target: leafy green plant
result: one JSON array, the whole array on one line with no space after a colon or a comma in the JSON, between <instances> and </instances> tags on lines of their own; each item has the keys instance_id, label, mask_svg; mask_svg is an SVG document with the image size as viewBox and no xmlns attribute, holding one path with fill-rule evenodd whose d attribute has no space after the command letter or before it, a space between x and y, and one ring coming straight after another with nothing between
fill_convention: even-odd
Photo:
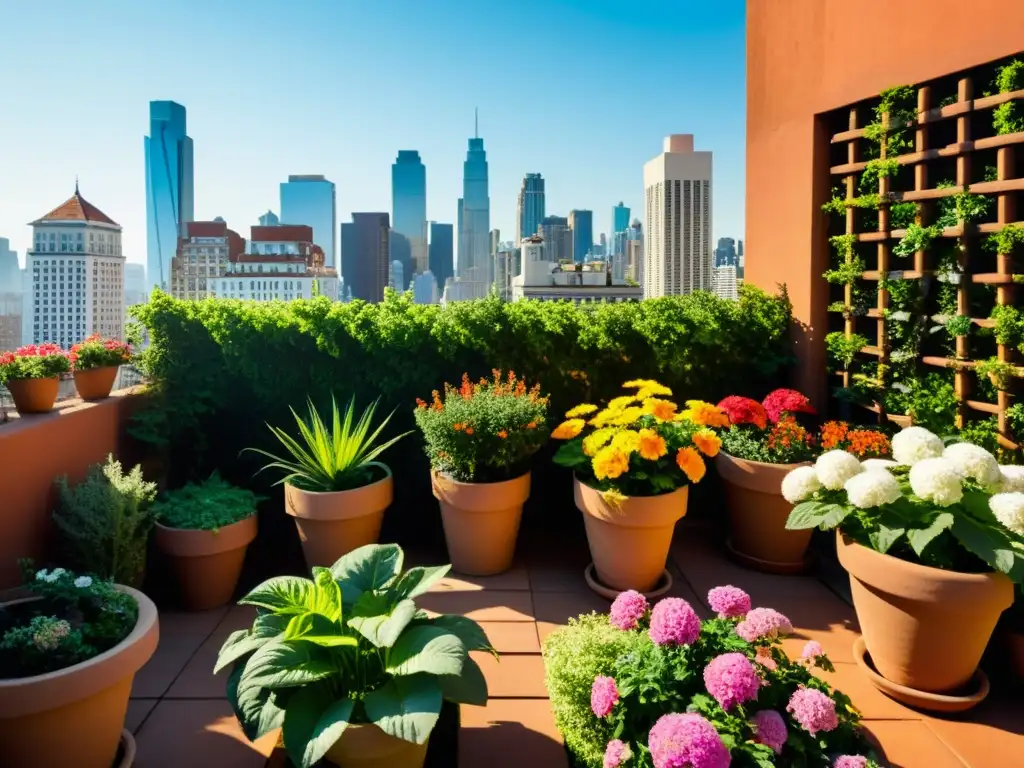
<instances>
[{"instance_id":1,"label":"leafy green plant","mask_svg":"<svg viewBox=\"0 0 1024 768\"><path fill-rule=\"evenodd\" d=\"M865 265L863 260L858 256L854 256L853 258L840 264L836 268L828 270L823 274L824 279L829 282L835 284L846 284L851 285L863 275Z\"/></svg>"},{"instance_id":2,"label":"leafy green plant","mask_svg":"<svg viewBox=\"0 0 1024 768\"><path fill-rule=\"evenodd\" d=\"M991 207L993 200L983 195L971 193L968 188L951 196L943 198L938 202L939 216L935 225L940 229L974 222L983 217Z\"/></svg>"},{"instance_id":3,"label":"leafy green plant","mask_svg":"<svg viewBox=\"0 0 1024 768\"><path fill-rule=\"evenodd\" d=\"M975 372L979 378L987 378L997 390L1006 391L1009 387L1011 381L1017 377L1017 368L1010 363L1001 360L997 357L990 358L976 362L974 368Z\"/></svg>"},{"instance_id":4,"label":"leafy green plant","mask_svg":"<svg viewBox=\"0 0 1024 768\"><path fill-rule=\"evenodd\" d=\"M157 495L157 484L145 481L140 465L125 474L120 463L110 455L105 464L93 466L81 483L71 487L66 477L57 481L57 505L52 517L65 558L75 569L135 588L140 585L145 568L147 542L155 520L152 507Z\"/></svg>"},{"instance_id":5,"label":"leafy green plant","mask_svg":"<svg viewBox=\"0 0 1024 768\"><path fill-rule=\"evenodd\" d=\"M355 398L350 400L343 420L336 401L332 395L332 421L330 429L316 409L312 401L308 401L309 417L307 423L291 410L300 434L301 443L281 429L268 425L269 429L287 450L289 458L285 459L258 448L247 449L273 460L263 469L277 469L286 473L276 484L288 483L303 490L314 492L331 492L348 490L365 486L390 472L386 466L376 461L377 457L410 432L408 431L376 446L378 438L391 419L390 414L370 433L373 417L379 401L372 403L354 424Z\"/></svg>"},{"instance_id":6,"label":"leafy green plant","mask_svg":"<svg viewBox=\"0 0 1024 768\"><path fill-rule=\"evenodd\" d=\"M910 384L909 405L907 412L915 424L940 434L947 434L952 427L956 414L957 402L954 386L950 376L937 373L930 373L919 379L913 379Z\"/></svg>"},{"instance_id":7,"label":"leafy green plant","mask_svg":"<svg viewBox=\"0 0 1024 768\"><path fill-rule=\"evenodd\" d=\"M200 484L190 483L182 488L166 492L154 505L152 511L158 522L167 527L181 529L215 531L220 528L240 521L256 513L256 505L263 499L250 490L231 485L216 473Z\"/></svg>"},{"instance_id":8,"label":"leafy green plant","mask_svg":"<svg viewBox=\"0 0 1024 768\"><path fill-rule=\"evenodd\" d=\"M1020 247L1024 246L1024 228L1014 224L1007 224L998 232L991 234L985 241L985 247L990 250L998 254L1005 255L1013 255Z\"/></svg>"},{"instance_id":9,"label":"leafy green plant","mask_svg":"<svg viewBox=\"0 0 1024 768\"><path fill-rule=\"evenodd\" d=\"M893 256L906 257L914 255L917 251L925 251L929 249L933 240L942 235L942 227L937 225L925 226L915 223L911 223L906 227L906 232L899 242L892 249Z\"/></svg>"},{"instance_id":10,"label":"leafy green plant","mask_svg":"<svg viewBox=\"0 0 1024 768\"><path fill-rule=\"evenodd\" d=\"M487 683L469 651L480 650L496 654L481 626L467 617L448 615L431 617L417 608L415 600L448 573L449 566L403 569L404 552L394 543L359 547L328 568L313 568L313 579L285 576L269 579L239 601L260 611L251 629L232 632L220 650L214 672L231 667L226 692L246 736L252 741L281 726L285 748L296 767L311 768L334 746L352 724L373 724L392 737L418 744L425 744L438 718L443 700L480 706L487 701Z\"/></svg>"},{"instance_id":11,"label":"leafy green plant","mask_svg":"<svg viewBox=\"0 0 1024 768\"><path fill-rule=\"evenodd\" d=\"M855 357L868 343L867 338L859 334L852 334L848 337L844 332L839 331L826 334L825 344L827 352L843 370L848 370Z\"/></svg>"},{"instance_id":12,"label":"leafy green plant","mask_svg":"<svg viewBox=\"0 0 1024 768\"><path fill-rule=\"evenodd\" d=\"M66 353L57 344L47 343L46 344L22 346L13 352L0 352L0 384L13 380L48 378L56 377L70 370L70 361Z\"/></svg>"},{"instance_id":13,"label":"leafy green plant","mask_svg":"<svg viewBox=\"0 0 1024 768\"><path fill-rule=\"evenodd\" d=\"M997 135L1004 135L1024 131L1024 119L1019 102L1009 101L1000 105L993 110L993 127ZM993 84L994 89L1000 93L1009 93L1024 88L1024 61L1016 59L998 70L996 78Z\"/></svg>"},{"instance_id":14,"label":"leafy green plant","mask_svg":"<svg viewBox=\"0 0 1024 768\"><path fill-rule=\"evenodd\" d=\"M998 417L992 416L987 418L968 421L959 429L953 430L953 439L979 446L990 452L998 455L1002 452L998 440L999 431L998 424Z\"/></svg>"},{"instance_id":15,"label":"leafy green plant","mask_svg":"<svg viewBox=\"0 0 1024 768\"><path fill-rule=\"evenodd\" d=\"M864 194L865 198L877 201L880 199L878 193L880 179L893 177L898 174L900 167L899 161L893 157L883 159L878 158L868 161L859 182L859 188Z\"/></svg>"},{"instance_id":16,"label":"leafy green plant","mask_svg":"<svg viewBox=\"0 0 1024 768\"><path fill-rule=\"evenodd\" d=\"M1016 403L1007 410L1006 415L1009 427L1011 433L1019 443L1024 436L1024 403Z\"/></svg>"},{"instance_id":17,"label":"leafy green plant","mask_svg":"<svg viewBox=\"0 0 1024 768\"><path fill-rule=\"evenodd\" d=\"M1024 346L1024 314L1013 305L996 305L992 310L990 317L995 321L994 333L997 343L1006 346L1015 346L1019 349Z\"/></svg>"},{"instance_id":18,"label":"leafy green plant","mask_svg":"<svg viewBox=\"0 0 1024 768\"><path fill-rule=\"evenodd\" d=\"M947 318L944 324L945 329L952 338L968 336L973 326L973 321L969 316L961 315L955 315Z\"/></svg>"},{"instance_id":19,"label":"leafy green plant","mask_svg":"<svg viewBox=\"0 0 1024 768\"><path fill-rule=\"evenodd\" d=\"M901 202L890 205L890 229L904 229L913 224L918 212L918 205L913 202Z\"/></svg>"}]
</instances>

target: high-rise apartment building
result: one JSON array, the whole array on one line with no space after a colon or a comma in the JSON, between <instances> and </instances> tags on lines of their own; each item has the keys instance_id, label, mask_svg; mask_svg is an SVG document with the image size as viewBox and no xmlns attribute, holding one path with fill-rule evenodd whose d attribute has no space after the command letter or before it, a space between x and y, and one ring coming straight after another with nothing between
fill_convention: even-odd
<instances>
[{"instance_id":1,"label":"high-rise apartment building","mask_svg":"<svg viewBox=\"0 0 1024 768\"><path fill-rule=\"evenodd\" d=\"M280 223L286 225L306 225L313 228L313 242L323 248L327 267L336 268L337 243L336 192L334 183L328 180L322 175L289 175L288 181L280 183Z\"/></svg>"},{"instance_id":2,"label":"high-rise apartment building","mask_svg":"<svg viewBox=\"0 0 1024 768\"><path fill-rule=\"evenodd\" d=\"M217 278L209 280L212 293L218 297L262 301L285 301L322 295L334 300L339 300L339 280L336 270L325 265L325 254L322 248L313 242L313 228L307 225L251 226L248 247L243 252L230 255L226 270Z\"/></svg>"},{"instance_id":3,"label":"high-rise apartment building","mask_svg":"<svg viewBox=\"0 0 1024 768\"><path fill-rule=\"evenodd\" d=\"M13 350L21 344L22 332L23 302L24 303L22 286L23 276L16 252L10 249L8 238L0 238L0 351Z\"/></svg>"},{"instance_id":4,"label":"high-rise apartment building","mask_svg":"<svg viewBox=\"0 0 1024 768\"><path fill-rule=\"evenodd\" d=\"M158 287L166 291L170 283L171 262L177 250L179 238L184 234L184 225L194 219L194 168L192 139L187 135L186 108L174 101L151 101L150 106L150 135L144 138L145 156L147 223L147 276L151 287Z\"/></svg>"},{"instance_id":5,"label":"high-rise apartment building","mask_svg":"<svg viewBox=\"0 0 1024 768\"><path fill-rule=\"evenodd\" d=\"M736 241L732 238L719 238L717 246L714 253L714 267L728 266L737 267L738 265L736 245Z\"/></svg>"},{"instance_id":6,"label":"high-rise apartment building","mask_svg":"<svg viewBox=\"0 0 1024 768\"><path fill-rule=\"evenodd\" d=\"M34 343L53 342L67 348L95 332L109 338L123 339L124 326L124 258L121 251L121 227L97 208L82 198L76 185L74 196L31 224L33 228L33 246L27 256L27 270L31 274L32 296L32 317L22 336Z\"/></svg>"},{"instance_id":7,"label":"high-rise apartment building","mask_svg":"<svg viewBox=\"0 0 1024 768\"><path fill-rule=\"evenodd\" d=\"M230 263L245 251L245 240L222 221L189 222L180 241L177 253L172 262L171 278L169 292L176 298L196 300L216 296L215 281L228 271Z\"/></svg>"},{"instance_id":8,"label":"high-rise apartment building","mask_svg":"<svg viewBox=\"0 0 1024 768\"><path fill-rule=\"evenodd\" d=\"M268 210L267 212L258 217L259 225L262 226L278 226L280 223L280 219L272 210Z\"/></svg>"},{"instance_id":9,"label":"high-rise apartment building","mask_svg":"<svg viewBox=\"0 0 1024 768\"><path fill-rule=\"evenodd\" d=\"M516 222L517 222L516 243L529 236L537 234L541 222L545 217L545 181L540 173L528 173L524 176L518 196Z\"/></svg>"},{"instance_id":10,"label":"high-rise apartment building","mask_svg":"<svg viewBox=\"0 0 1024 768\"><path fill-rule=\"evenodd\" d=\"M453 235L453 224L430 222L429 261L429 267L437 283L439 294L443 289L446 281L454 276Z\"/></svg>"},{"instance_id":11,"label":"high-rise apartment building","mask_svg":"<svg viewBox=\"0 0 1024 768\"><path fill-rule=\"evenodd\" d=\"M594 244L593 235L593 221L592 210L571 210L568 219L568 224L572 234L572 258L574 262L581 263L592 253Z\"/></svg>"},{"instance_id":12,"label":"high-rise apartment building","mask_svg":"<svg viewBox=\"0 0 1024 768\"><path fill-rule=\"evenodd\" d=\"M409 243L409 255L407 259L402 259L404 272L409 278L428 269L426 206L426 171L418 152L414 150L400 150L392 167L392 227L395 233L402 235Z\"/></svg>"},{"instance_id":13,"label":"high-rise apartment building","mask_svg":"<svg viewBox=\"0 0 1024 768\"><path fill-rule=\"evenodd\" d=\"M146 302L148 298L146 290L146 274L144 264L125 262L124 284L125 288L125 305L126 309L135 305Z\"/></svg>"},{"instance_id":14,"label":"high-rise apartment building","mask_svg":"<svg viewBox=\"0 0 1024 768\"><path fill-rule=\"evenodd\" d=\"M554 263L558 263L562 261L571 261L573 257L573 249L572 232L569 227L568 218L556 216L547 216L541 222L539 232L544 242L547 260Z\"/></svg>"},{"instance_id":15,"label":"high-rise apartment building","mask_svg":"<svg viewBox=\"0 0 1024 768\"><path fill-rule=\"evenodd\" d=\"M744 241L739 239L737 246L737 280L744 281L745 265Z\"/></svg>"},{"instance_id":16,"label":"high-rise apartment building","mask_svg":"<svg viewBox=\"0 0 1024 768\"><path fill-rule=\"evenodd\" d=\"M461 215L457 272L461 286L458 292L459 298L474 298L486 295L491 283L490 267L491 263L488 237L490 230L490 213L488 183L488 167L483 139L478 137L478 133L474 138L469 139L467 157L464 163L463 192L460 208Z\"/></svg>"},{"instance_id":17,"label":"high-rise apartment building","mask_svg":"<svg viewBox=\"0 0 1024 768\"><path fill-rule=\"evenodd\" d=\"M630 219L630 208L625 206L623 202L621 202L613 208L613 217L612 215L613 227L612 232L613 234L624 231L628 228Z\"/></svg>"},{"instance_id":18,"label":"high-rise apartment building","mask_svg":"<svg viewBox=\"0 0 1024 768\"><path fill-rule=\"evenodd\" d=\"M343 223L341 229L341 250L342 278L353 299L360 299L373 303L382 302L385 288L389 283L390 228L389 213L352 213L352 223Z\"/></svg>"},{"instance_id":19,"label":"high-rise apartment building","mask_svg":"<svg viewBox=\"0 0 1024 768\"><path fill-rule=\"evenodd\" d=\"M735 266L731 264L725 264L714 267L713 293L722 298L736 300L738 299L738 292L737 271Z\"/></svg>"},{"instance_id":20,"label":"high-rise apartment building","mask_svg":"<svg viewBox=\"0 0 1024 768\"><path fill-rule=\"evenodd\" d=\"M697 290L712 290L712 258L710 241L712 229L712 152L694 150L693 135L670 135L664 140L664 152L644 165L645 205L645 234L644 297L653 297L687 294Z\"/></svg>"},{"instance_id":21,"label":"high-rise apartment building","mask_svg":"<svg viewBox=\"0 0 1024 768\"><path fill-rule=\"evenodd\" d=\"M625 233L625 248L626 276L642 286L644 279L644 249L642 225L639 219L634 219Z\"/></svg>"}]
</instances>

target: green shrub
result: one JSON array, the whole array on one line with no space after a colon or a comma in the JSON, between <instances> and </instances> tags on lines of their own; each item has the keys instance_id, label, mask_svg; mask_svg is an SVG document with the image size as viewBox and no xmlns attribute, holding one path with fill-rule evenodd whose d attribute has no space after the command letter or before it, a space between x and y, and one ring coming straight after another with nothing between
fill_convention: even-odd
<instances>
[{"instance_id":1,"label":"green shrub","mask_svg":"<svg viewBox=\"0 0 1024 768\"><path fill-rule=\"evenodd\" d=\"M257 505L261 498L251 491L231 485L215 474L200 484L190 483L183 487L166 493L153 507L152 511L155 517L162 525L173 528L195 530L215 530L240 521L255 513Z\"/></svg>"}]
</instances>

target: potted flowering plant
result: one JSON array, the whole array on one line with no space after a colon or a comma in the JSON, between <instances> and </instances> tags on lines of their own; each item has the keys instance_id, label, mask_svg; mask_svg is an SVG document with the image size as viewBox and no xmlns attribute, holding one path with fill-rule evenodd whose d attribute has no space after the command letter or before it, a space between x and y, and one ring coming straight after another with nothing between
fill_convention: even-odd
<instances>
[{"instance_id":1,"label":"potted flowering plant","mask_svg":"<svg viewBox=\"0 0 1024 768\"><path fill-rule=\"evenodd\" d=\"M554 462L573 469L575 503L583 514L596 579L587 567L586 577L591 588L607 597L627 588L649 593L662 579L664 590L670 586L665 565L676 522L687 513L688 484L700 482L706 471L704 457L715 457L722 442L714 430L729 424L723 411L703 401L687 401L685 411L664 397L672 396L671 390L655 381L633 380L622 386L631 393L612 399L603 410L592 404L579 405L566 413L566 420L553 431L552 437L565 442L556 453Z\"/></svg>"},{"instance_id":2,"label":"potted flowering plant","mask_svg":"<svg viewBox=\"0 0 1024 768\"><path fill-rule=\"evenodd\" d=\"M7 766L75 766L79 768L111 768L120 744L125 755L134 753L134 740L123 728L133 676L153 655L158 641L157 609L145 595L131 588L57 568L37 571L28 564L23 571L31 596L0 606L0 764Z\"/></svg>"},{"instance_id":3,"label":"potted flowering plant","mask_svg":"<svg viewBox=\"0 0 1024 768\"><path fill-rule=\"evenodd\" d=\"M943 710L964 709L980 701L988 691L985 681L976 680L973 692L959 695L972 678L1001 612L1013 602L1013 583L1024 583L1024 479L1018 468L1001 468L990 452L969 443L944 444L943 440L921 427L907 427L892 438L893 461L870 459L862 462L850 453L834 449L819 456L814 466L797 468L783 480L783 493L796 504L786 525L793 530L836 529L839 561L849 573L853 600L863 634L854 651L876 686L892 696L924 708ZM869 653L873 670L866 664Z\"/></svg>"},{"instance_id":4,"label":"potted flowering plant","mask_svg":"<svg viewBox=\"0 0 1024 768\"><path fill-rule=\"evenodd\" d=\"M810 532L786 531L785 523L792 506L779 494L781 480L790 470L812 458L816 451L813 434L797 421L797 414L811 414L815 412L808 399L796 390L778 389L769 394L762 403L749 398L734 395L724 398L717 406L729 416L731 427L722 434L723 446L714 463L724 484L731 536L728 546L735 557L747 567L771 573L796 573L805 569L805 554L811 538Z\"/></svg>"},{"instance_id":5,"label":"potted flowering plant","mask_svg":"<svg viewBox=\"0 0 1024 768\"><path fill-rule=\"evenodd\" d=\"M0 353L0 383L5 384L13 398L18 412L22 414L44 413L51 410L58 394L60 375L69 371L70 364L67 354L55 343L25 345L14 352Z\"/></svg>"},{"instance_id":6,"label":"potted flowering plant","mask_svg":"<svg viewBox=\"0 0 1024 768\"><path fill-rule=\"evenodd\" d=\"M70 357L76 388L81 399L89 401L102 399L109 396L120 366L132 359L129 345L116 339L104 339L98 334L92 334L82 342L71 347Z\"/></svg>"},{"instance_id":7,"label":"potted flowering plant","mask_svg":"<svg viewBox=\"0 0 1024 768\"><path fill-rule=\"evenodd\" d=\"M609 768L726 768L730 766L831 766L837 768L864 768L877 765L859 725L859 715L849 698L815 675L813 668L835 671L818 642L808 641L799 660L790 660L779 644L793 629L787 617L770 608L751 608L751 597L734 586L712 588L707 599L717 616L702 622L687 601L669 596L652 605L638 592L623 592L613 602L609 615L582 616L544 640L544 661L554 714L569 749L582 765Z\"/></svg>"},{"instance_id":8,"label":"potted flowering plant","mask_svg":"<svg viewBox=\"0 0 1024 768\"><path fill-rule=\"evenodd\" d=\"M435 390L430 404L418 398L415 418L426 442L426 452L430 460L433 494L439 500L447 545L454 570L477 576L498 574L511 567L523 506L530 492L530 460L549 438L546 424L547 398L541 395L539 384L529 387L510 370L506 375L495 369L491 380L482 379L474 385L464 373L459 389L445 383L443 396Z\"/></svg>"}]
</instances>

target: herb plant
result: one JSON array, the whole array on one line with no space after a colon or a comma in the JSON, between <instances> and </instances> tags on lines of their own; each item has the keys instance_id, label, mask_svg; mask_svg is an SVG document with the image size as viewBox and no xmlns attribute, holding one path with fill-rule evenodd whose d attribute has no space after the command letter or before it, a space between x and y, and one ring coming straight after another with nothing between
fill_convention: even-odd
<instances>
[{"instance_id":1,"label":"herb plant","mask_svg":"<svg viewBox=\"0 0 1024 768\"><path fill-rule=\"evenodd\" d=\"M104 339L98 334L93 334L80 343L71 347L70 358L74 370L83 371L97 368L118 366L131 361L131 352L128 344L115 339Z\"/></svg>"},{"instance_id":2,"label":"herb plant","mask_svg":"<svg viewBox=\"0 0 1024 768\"><path fill-rule=\"evenodd\" d=\"M51 343L25 345L12 352L0 352L0 384L12 380L53 378L70 371L70 362L68 356L58 345Z\"/></svg>"},{"instance_id":3,"label":"herb plant","mask_svg":"<svg viewBox=\"0 0 1024 768\"><path fill-rule=\"evenodd\" d=\"M255 514L257 504L263 499L250 490L237 487L223 480L219 474L215 473L201 484L190 483L182 488L167 492L153 506L153 513L159 523L169 528L196 530L214 530L235 523Z\"/></svg>"},{"instance_id":4,"label":"herb plant","mask_svg":"<svg viewBox=\"0 0 1024 768\"><path fill-rule=\"evenodd\" d=\"M979 378L987 378L996 389L1002 391L1008 390L1010 383L1017 375L1017 368L1013 364L1001 360L997 357L993 357L976 362L974 369Z\"/></svg>"},{"instance_id":5,"label":"herb plant","mask_svg":"<svg viewBox=\"0 0 1024 768\"><path fill-rule=\"evenodd\" d=\"M868 343L867 338L859 334L852 334L848 336L842 331L828 333L825 340L827 352L843 370L848 370L855 357Z\"/></svg>"}]
</instances>

